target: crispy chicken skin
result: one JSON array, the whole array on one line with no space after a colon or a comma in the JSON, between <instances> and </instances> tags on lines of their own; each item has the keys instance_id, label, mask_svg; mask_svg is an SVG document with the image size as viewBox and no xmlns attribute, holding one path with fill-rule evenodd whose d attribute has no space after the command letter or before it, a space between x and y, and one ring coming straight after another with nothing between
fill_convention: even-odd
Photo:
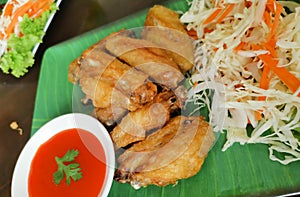
<instances>
[{"instance_id":1,"label":"crispy chicken skin","mask_svg":"<svg viewBox=\"0 0 300 197\"><path fill-rule=\"evenodd\" d=\"M100 121L108 126L112 125L119 120L129 111L134 111L138 109L143 107L143 104L136 102L128 96L123 94L123 93L114 87L114 83L109 80L104 81L101 79L88 77L80 79L80 84L82 91L86 94L86 99L91 100L93 105L95 108L95 115Z\"/></svg>"},{"instance_id":2,"label":"crispy chicken skin","mask_svg":"<svg viewBox=\"0 0 300 197\"><path fill-rule=\"evenodd\" d=\"M78 82L79 78L80 67L79 65L80 61L80 57L77 58L71 62L68 68L68 81L69 81L74 84L76 84Z\"/></svg>"},{"instance_id":3,"label":"crispy chicken skin","mask_svg":"<svg viewBox=\"0 0 300 197\"><path fill-rule=\"evenodd\" d=\"M111 39L109 38L117 34L119 35L130 36L128 37L133 36L133 33L130 31L121 30L121 31L113 33L106 37L102 39L88 48L78 57L70 63L68 70L68 79L70 82L75 84L76 83L79 81L80 77L79 75L80 69L81 60L85 57L92 51L95 49L96 50L101 51L105 50L105 44L106 40Z\"/></svg>"},{"instance_id":4,"label":"crispy chicken skin","mask_svg":"<svg viewBox=\"0 0 300 197\"><path fill-rule=\"evenodd\" d=\"M178 85L184 78L176 63L165 57L169 57L162 51L159 51L159 47L154 48L152 43L150 48L145 47L145 41L140 39L131 38L123 36L114 36L106 42L106 49L111 53L119 58L123 61L148 75L157 83L161 85L165 86L169 88L176 88ZM158 54L165 54L164 57Z\"/></svg>"},{"instance_id":5,"label":"crispy chicken skin","mask_svg":"<svg viewBox=\"0 0 300 197\"><path fill-rule=\"evenodd\" d=\"M114 83L111 81L106 81L93 77L85 77L80 80L80 85L82 89L82 90L85 94L87 99L91 100L94 106L97 107L103 108L107 107L111 105L112 95L113 91L119 91L115 89L114 88Z\"/></svg>"},{"instance_id":6,"label":"crispy chicken skin","mask_svg":"<svg viewBox=\"0 0 300 197\"><path fill-rule=\"evenodd\" d=\"M114 91L112 95L112 97L111 104L107 107L103 108L95 107L94 111L94 115L103 123L108 126L111 126L118 122L129 112L133 112L141 108L144 108L145 105L141 104L137 104L127 97L120 92L118 91Z\"/></svg>"},{"instance_id":7,"label":"crispy chicken skin","mask_svg":"<svg viewBox=\"0 0 300 197\"><path fill-rule=\"evenodd\" d=\"M148 80L148 75L133 68L128 65L121 62L119 60L103 51L103 44L104 43L100 42L84 51L80 58L71 63L69 71L73 73L71 79L73 81L77 78L81 80L88 77L99 78L99 80L112 82L115 87L124 94L130 97L134 101L141 104L146 103L152 100L157 93L157 88L155 84ZM79 66L75 67L76 62L78 62ZM143 89L143 94L138 94L142 91Z\"/></svg>"},{"instance_id":8,"label":"crispy chicken skin","mask_svg":"<svg viewBox=\"0 0 300 197\"><path fill-rule=\"evenodd\" d=\"M153 133L140 142L136 143L122 154L118 159L118 168L115 175L115 180L124 183L128 182L136 189L147 186L151 184L162 186L170 184L176 184L177 180L187 178L192 176L199 172L208 152L212 146L215 138L212 129L204 119L200 117L192 117L176 116L169 121L163 128Z\"/></svg>"},{"instance_id":9,"label":"crispy chicken skin","mask_svg":"<svg viewBox=\"0 0 300 197\"><path fill-rule=\"evenodd\" d=\"M152 101L154 97L157 93L157 88L155 84L148 80L148 75L133 68L121 62L117 59L115 57L111 56L104 52L99 51L94 55L92 55L93 58L85 58L82 62L82 68L81 72L88 76L94 75L98 76L100 80L109 81L113 81L116 89L120 90L124 94L128 96L135 102L139 104L143 104ZM99 59L94 58L96 57Z\"/></svg>"},{"instance_id":10,"label":"crispy chicken skin","mask_svg":"<svg viewBox=\"0 0 300 197\"><path fill-rule=\"evenodd\" d=\"M128 111L127 109L119 106L111 105L111 106L104 108L95 108L94 111L94 116L103 123L107 126L111 126L113 125L126 115Z\"/></svg>"},{"instance_id":11,"label":"crispy chicken skin","mask_svg":"<svg viewBox=\"0 0 300 197\"><path fill-rule=\"evenodd\" d=\"M183 33L186 33L186 31L183 25L180 21L179 19L179 15L177 13L170 9L161 5L155 5L151 8L150 8L147 14L146 19L144 23L145 26L152 26L165 27L177 30Z\"/></svg>"},{"instance_id":12,"label":"crispy chicken skin","mask_svg":"<svg viewBox=\"0 0 300 197\"><path fill-rule=\"evenodd\" d=\"M135 111L130 112L123 118L119 124L115 126L113 130L110 134L116 148L124 147L134 142L142 140L146 138L146 132L151 130L160 128L168 121L170 117L170 113L178 109L181 105L180 101L176 99L176 95L170 90L158 94L154 99L154 101L145 105L144 107L139 109Z\"/></svg>"},{"instance_id":13,"label":"crispy chicken skin","mask_svg":"<svg viewBox=\"0 0 300 197\"><path fill-rule=\"evenodd\" d=\"M142 38L146 40L150 41L159 46L165 49L168 56L172 58L178 65L183 73L185 73L192 68L193 64L193 46L192 39L188 35L185 29L183 24L180 22L178 14L172 10L160 5L154 5L148 12L144 23L145 27L142 32Z\"/></svg>"}]
</instances>

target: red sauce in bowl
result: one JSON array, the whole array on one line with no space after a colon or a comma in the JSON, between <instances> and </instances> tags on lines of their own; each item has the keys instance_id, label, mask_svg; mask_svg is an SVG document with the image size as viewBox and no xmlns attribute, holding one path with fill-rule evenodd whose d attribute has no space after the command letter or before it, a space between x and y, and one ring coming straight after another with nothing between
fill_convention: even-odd
<instances>
[{"instance_id":1,"label":"red sauce in bowl","mask_svg":"<svg viewBox=\"0 0 300 197\"><path fill-rule=\"evenodd\" d=\"M102 190L106 174L106 158L102 145L96 137L90 132L80 129L73 128L71 129L65 130L55 135L39 147L32 161L28 181L28 186L29 196L34 197L61 197L71 196L74 197L90 196L88 197L98 196ZM57 171L57 164L54 157L63 157L66 152L72 149L76 149L79 151L79 155L75 158L74 162L79 163L82 174L82 178L76 182L71 178L71 185L67 185L65 177L57 186L53 180L53 173Z\"/></svg>"}]
</instances>

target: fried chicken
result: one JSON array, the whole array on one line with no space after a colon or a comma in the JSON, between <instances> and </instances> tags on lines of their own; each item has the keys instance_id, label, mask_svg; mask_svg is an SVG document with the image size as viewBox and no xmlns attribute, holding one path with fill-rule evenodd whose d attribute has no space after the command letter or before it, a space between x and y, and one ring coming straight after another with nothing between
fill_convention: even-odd
<instances>
[{"instance_id":1,"label":"fried chicken","mask_svg":"<svg viewBox=\"0 0 300 197\"><path fill-rule=\"evenodd\" d=\"M183 33L186 33L186 31L183 24L180 22L178 14L172 10L164 6L160 5L155 5L151 8L150 8L147 14L146 19L144 23L145 26L152 26L165 27L177 30Z\"/></svg>"},{"instance_id":2,"label":"fried chicken","mask_svg":"<svg viewBox=\"0 0 300 197\"><path fill-rule=\"evenodd\" d=\"M133 68L119 61L119 60L103 51L104 50L102 41L84 51L79 60L77 58L78 66L73 65L77 63L72 62L69 70L72 72L71 76L76 76L71 78L72 82L74 78L83 79L89 77L98 78L104 82L107 81L112 82L114 87L116 88L131 99L138 104L143 104L148 102L152 100L157 93L157 88L155 84L148 80L148 75ZM78 71L78 67L81 68L80 69L78 74L74 74ZM143 91L143 94L140 94L141 90Z\"/></svg>"},{"instance_id":3,"label":"fried chicken","mask_svg":"<svg viewBox=\"0 0 300 197\"><path fill-rule=\"evenodd\" d=\"M113 33L102 39L96 43L92 45L88 48L78 57L70 63L68 70L68 80L72 83L74 84L78 82L80 78L80 73L81 67L80 69L82 59L87 58L85 57L90 57L93 55L89 54L93 51L105 51L105 44L106 40L111 39L109 38L116 35L117 34L119 35L130 36L128 37L133 36L133 32L125 30L121 30L121 31Z\"/></svg>"},{"instance_id":4,"label":"fried chicken","mask_svg":"<svg viewBox=\"0 0 300 197\"><path fill-rule=\"evenodd\" d=\"M105 108L94 108L94 113L93 115L101 122L107 126L111 126L115 124L115 123L120 121L128 112L129 111L125 108L113 105L110 106Z\"/></svg>"},{"instance_id":5,"label":"fried chicken","mask_svg":"<svg viewBox=\"0 0 300 197\"><path fill-rule=\"evenodd\" d=\"M111 53L123 61L148 75L157 83L163 86L170 88L176 88L178 85L184 78L176 63L169 59L168 60L168 55L164 53L164 51L158 49L161 47L153 47L156 45L151 44L149 48L145 47L147 42L144 40L138 39L122 36L117 35L106 41L106 49Z\"/></svg>"},{"instance_id":6,"label":"fried chicken","mask_svg":"<svg viewBox=\"0 0 300 197\"><path fill-rule=\"evenodd\" d=\"M119 120L129 111L133 111L144 106L145 103L151 102L157 93L157 85L150 81L148 75L120 61L116 58L108 54L105 50L105 44L109 38L118 33L116 33L100 41L90 47L83 52L80 57L76 58L69 66L68 79L73 83L79 83L88 100L91 100L94 107L95 107L94 114L100 121L108 126L112 125ZM120 35L129 35L131 34L121 31Z\"/></svg>"},{"instance_id":7,"label":"fried chicken","mask_svg":"<svg viewBox=\"0 0 300 197\"><path fill-rule=\"evenodd\" d=\"M70 82L79 84L87 100L91 100L94 108L94 114L101 122L110 127L110 135L116 147L121 153L118 159L118 167L115 174L115 180L124 183L130 183L135 189L153 184L159 186L174 184L179 180L193 176L199 172L208 152L214 143L215 137L211 127L202 117L187 117L180 115L180 110L184 107L187 95L187 90L181 83L185 80L184 75L193 65L193 45L183 25L178 18L178 14L162 6L157 5L150 9L147 15L144 27L138 39L132 31L121 31L110 35L90 47L71 63L69 67L68 78Z\"/></svg>"},{"instance_id":8,"label":"fried chicken","mask_svg":"<svg viewBox=\"0 0 300 197\"><path fill-rule=\"evenodd\" d=\"M175 94L169 90L158 94L155 98L153 102L146 105L144 107L137 110L129 113L123 118L119 124L115 126L113 130L110 134L113 141L116 147L117 148L124 147L134 142L143 140L146 136L146 132L155 129L161 128L169 119L171 113L181 107L181 102L177 99Z\"/></svg>"},{"instance_id":9,"label":"fried chicken","mask_svg":"<svg viewBox=\"0 0 300 197\"><path fill-rule=\"evenodd\" d=\"M134 102L127 96L114 87L114 83L110 81L104 81L97 78L88 77L80 79L80 85L82 90L85 94L86 99L91 100L94 108L95 108L95 114L100 121L108 126L110 126L123 117L127 112L129 110L133 111L144 106L142 104L138 104ZM98 113L101 111L106 113Z\"/></svg>"},{"instance_id":10,"label":"fried chicken","mask_svg":"<svg viewBox=\"0 0 300 197\"><path fill-rule=\"evenodd\" d=\"M151 184L162 186L170 184L176 184L177 180L187 178L192 176L199 172L208 152L212 146L215 138L212 129L206 121L201 117L192 117L176 116L169 121L166 126L150 135L144 140L135 144L121 155L118 159L118 168L115 175L115 180L124 183L128 182L136 189L147 186Z\"/></svg>"},{"instance_id":11,"label":"fried chicken","mask_svg":"<svg viewBox=\"0 0 300 197\"><path fill-rule=\"evenodd\" d=\"M167 55L173 59L178 65L183 73L185 73L192 68L193 64L193 45L192 40L187 33L185 29L183 24L180 22L178 14L172 10L160 5L154 5L148 12L144 23L145 27L142 32L142 38L151 42L165 49Z\"/></svg>"}]
</instances>

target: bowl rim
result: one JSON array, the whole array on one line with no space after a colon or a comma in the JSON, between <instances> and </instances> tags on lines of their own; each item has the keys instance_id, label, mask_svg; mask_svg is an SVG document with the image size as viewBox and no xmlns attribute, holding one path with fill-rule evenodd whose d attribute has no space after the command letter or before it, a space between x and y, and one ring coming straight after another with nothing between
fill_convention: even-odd
<instances>
[{"instance_id":1,"label":"bowl rim","mask_svg":"<svg viewBox=\"0 0 300 197\"><path fill-rule=\"evenodd\" d=\"M98 196L107 196L109 192L112 185L115 168L115 153L113 143L108 132L104 126L95 118L89 115L84 114L80 113L69 113L57 117L51 120L45 124L39 129L36 132L27 142L23 148L19 156L14 169L12 178L11 189L11 197L25 196L29 196L28 191L28 180L30 169L31 163L39 147L48 140L56 134L61 132L67 129L76 128L83 129L93 134L99 141L102 145L105 153L106 159L106 174L103 186L101 191Z\"/></svg>"}]
</instances>

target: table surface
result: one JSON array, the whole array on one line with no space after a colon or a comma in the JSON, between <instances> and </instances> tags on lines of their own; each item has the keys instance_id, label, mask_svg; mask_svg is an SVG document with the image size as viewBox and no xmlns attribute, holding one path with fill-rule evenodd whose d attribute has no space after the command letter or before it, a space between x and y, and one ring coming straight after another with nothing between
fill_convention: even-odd
<instances>
[{"instance_id":1,"label":"table surface","mask_svg":"<svg viewBox=\"0 0 300 197\"><path fill-rule=\"evenodd\" d=\"M138 11L164 2L166 0L149 0L145 1L137 0L72 0L72 2L66 1L61 2L60 9L55 16L36 54L34 65L26 75L18 79L12 76L0 73L0 136L0 165L1 169L0 174L0 197L10 197L11 182L14 166L21 151L30 136L31 127L34 107L37 85L42 58L44 53L47 48L93 29L134 13ZM20 135L18 131L11 129L10 125L13 121L17 122L19 126L23 131L23 135Z\"/></svg>"}]
</instances>

